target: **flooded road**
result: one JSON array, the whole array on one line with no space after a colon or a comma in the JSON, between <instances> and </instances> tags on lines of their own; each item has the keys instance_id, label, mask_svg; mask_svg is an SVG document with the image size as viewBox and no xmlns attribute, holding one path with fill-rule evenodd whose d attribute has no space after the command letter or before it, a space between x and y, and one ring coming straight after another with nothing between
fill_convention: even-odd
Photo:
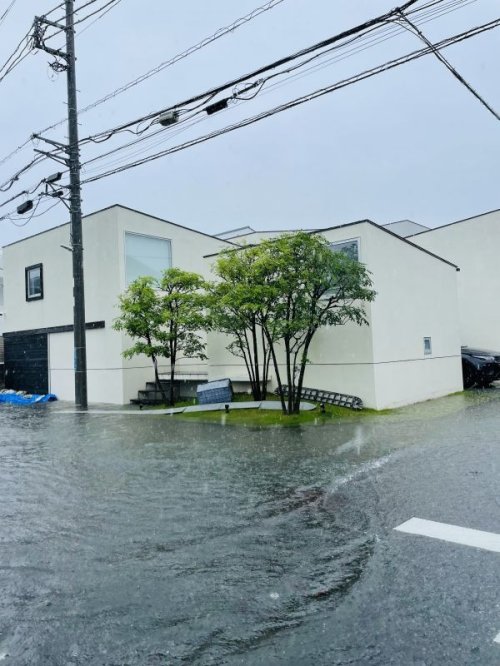
<instances>
[{"instance_id":1,"label":"flooded road","mask_svg":"<svg viewBox=\"0 0 500 666\"><path fill-rule=\"evenodd\" d=\"M497 590L500 557L482 560L472 599L461 615L453 604L451 625L433 633L436 648L419 652L419 631L438 608L441 619L450 599L441 591L432 603L421 593L426 584L437 587L426 567L429 557L442 557L447 566L446 580L472 576L466 568L474 550L457 551L392 533L393 527L414 515L500 531L499 452L500 390L455 396L381 416L365 417L326 426L283 429L255 429L202 424L163 416L61 414L61 405L0 409L0 664L94 665L191 664L499 664L500 652L485 639L500 621ZM464 653L447 649L457 642L449 632L466 634L465 620L485 630ZM398 589L397 572L414 570L414 581ZM411 613L408 626L402 608Z\"/></svg>"}]
</instances>

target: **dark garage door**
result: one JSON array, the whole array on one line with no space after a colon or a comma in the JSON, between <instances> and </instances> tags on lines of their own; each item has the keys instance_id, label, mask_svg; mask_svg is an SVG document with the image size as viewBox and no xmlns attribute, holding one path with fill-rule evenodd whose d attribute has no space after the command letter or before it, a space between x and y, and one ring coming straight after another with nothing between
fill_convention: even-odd
<instances>
[{"instance_id":1,"label":"dark garage door","mask_svg":"<svg viewBox=\"0 0 500 666\"><path fill-rule=\"evenodd\" d=\"M31 393L48 394L48 338L47 333L26 334L6 333L4 337L5 372L5 387L10 389L23 390Z\"/></svg>"}]
</instances>

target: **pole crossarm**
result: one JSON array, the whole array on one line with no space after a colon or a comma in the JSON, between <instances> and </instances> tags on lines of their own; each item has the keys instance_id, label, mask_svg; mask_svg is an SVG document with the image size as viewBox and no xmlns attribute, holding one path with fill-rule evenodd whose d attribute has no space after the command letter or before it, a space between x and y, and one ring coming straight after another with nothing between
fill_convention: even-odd
<instances>
[{"instance_id":1,"label":"pole crossarm","mask_svg":"<svg viewBox=\"0 0 500 666\"><path fill-rule=\"evenodd\" d=\"M52 26L67 31L66 27L50 21L42 17L35 17L33 25L33 30L32 39L34 48L42 50L56 57L64 59L69 64L69 57L68 53L60 50L49 47L44 41L45 31L44 26Z\"/></svg>"},{"instance_id":2,"label":"pole crossarm","mask_svg":"<svg viewBox=\"0 0 500 666\"><path fill-rule=\"evenodd\" d=\"M70 164L69 159L64 158L49 152L38 149L34 149L34 152L38 153L48 158L52 159L61 164L64 166L69 167Z\"/></svg>"},{"instance_id":3,"label":"pole crossarm","mask_svg":"<svg viewBox=\"0 0 500 666\"><path fill-rule=\"evenodd\" d=\"M50 26L55 27L61 30L66 31L67 27L65 25L55 22L49 20L45 17L44 16L38 17L40 16L35 16L34 22L40 24L40 25L45 24Z\"/></svg>"},{"instance_id":4,"label":"pole crossarm","mask_svg":"<svg viewBox=\"0 0 500 666\"><path fill-rule=\"evenodd\" d=\"M68 152L69 148L69 146L60 142L56 141L52 139L49 139L39 134L35 133L31 136L32 139L36 139L41 140L52 145L65 151L66 152Z\"/></svg>"}]
</instances>

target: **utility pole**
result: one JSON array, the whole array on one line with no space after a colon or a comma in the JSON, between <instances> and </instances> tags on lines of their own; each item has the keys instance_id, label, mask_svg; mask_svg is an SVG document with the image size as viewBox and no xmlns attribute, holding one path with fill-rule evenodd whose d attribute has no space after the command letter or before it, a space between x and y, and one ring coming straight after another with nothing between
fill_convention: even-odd
<instances>
[{"instance_id":1,"label":"utility pole","mask_svg":"<svg viewBox=\"0 0 500 666\"><path fill-rule=\"evenodd\" d=\"M74 33L74 0L65 0L66 21L65 26L49 21L44 17L35 17L33 40L35 46L66 62L57 61L51 65L56 71L66 71L67 79L68 127L69 144L62 147L68 156L60 160L70 168L70 199L71 239L73 278L73 302L75 394L75 402L77 407L84 409L88 408L85 315L82 223L79 143L78 138L78 120ZM58 27L66 32L66 52L50 48L44 43L44 33L47 26ZM61 144L44 138L47 142L57 146Z\"/></svg>"},{"instance_id":2,"label":"utility pole","mask_svg":"<svg viewBox=\"0 0 500 666\"><path fill-rule=\"evenodd\" d=\"M68 107L68 121L70 181L71 244L73 253L74 325L75 402L77 406L85 410L88 406L87 389L86 341L83 259L80 166L80 161L78 137L78 121L74 35L74 0L65 0L66 18L67 93Z\"/></svg>"}]
</instances>

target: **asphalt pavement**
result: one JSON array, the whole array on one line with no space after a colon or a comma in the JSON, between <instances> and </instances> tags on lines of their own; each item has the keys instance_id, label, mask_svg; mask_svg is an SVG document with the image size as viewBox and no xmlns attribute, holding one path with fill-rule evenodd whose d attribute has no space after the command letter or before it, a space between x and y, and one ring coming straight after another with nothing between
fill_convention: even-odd
<instances>
[{"instance_id":1,"label":"asphalt pavement","mask_svg":"<svg viewBox=\"0 0 500 666\"><path fill-rule=\"evenodd\" d=\"M360 513L370 517L370 530L375 544L372 557L350 594L334 609L306 623L293 634L274 641L272 663L294 664L342 664L444 666L498 666L500 662L500 553L475 546L455 543L438 538L401 532L395 528L414 518L493 533L492 540L498 545L500 527L500 391L494 390L469 394L461 409L449 414L406 422L405 436L414 438L416 445L396 452L382 465L343 485L324 501L334 510L343 512L342 520L353 525ZM230 663L259 664L262 656L257 649L252 655ZM371 446L361 438L359 445Z\"/></svg>"}]
</instances>

